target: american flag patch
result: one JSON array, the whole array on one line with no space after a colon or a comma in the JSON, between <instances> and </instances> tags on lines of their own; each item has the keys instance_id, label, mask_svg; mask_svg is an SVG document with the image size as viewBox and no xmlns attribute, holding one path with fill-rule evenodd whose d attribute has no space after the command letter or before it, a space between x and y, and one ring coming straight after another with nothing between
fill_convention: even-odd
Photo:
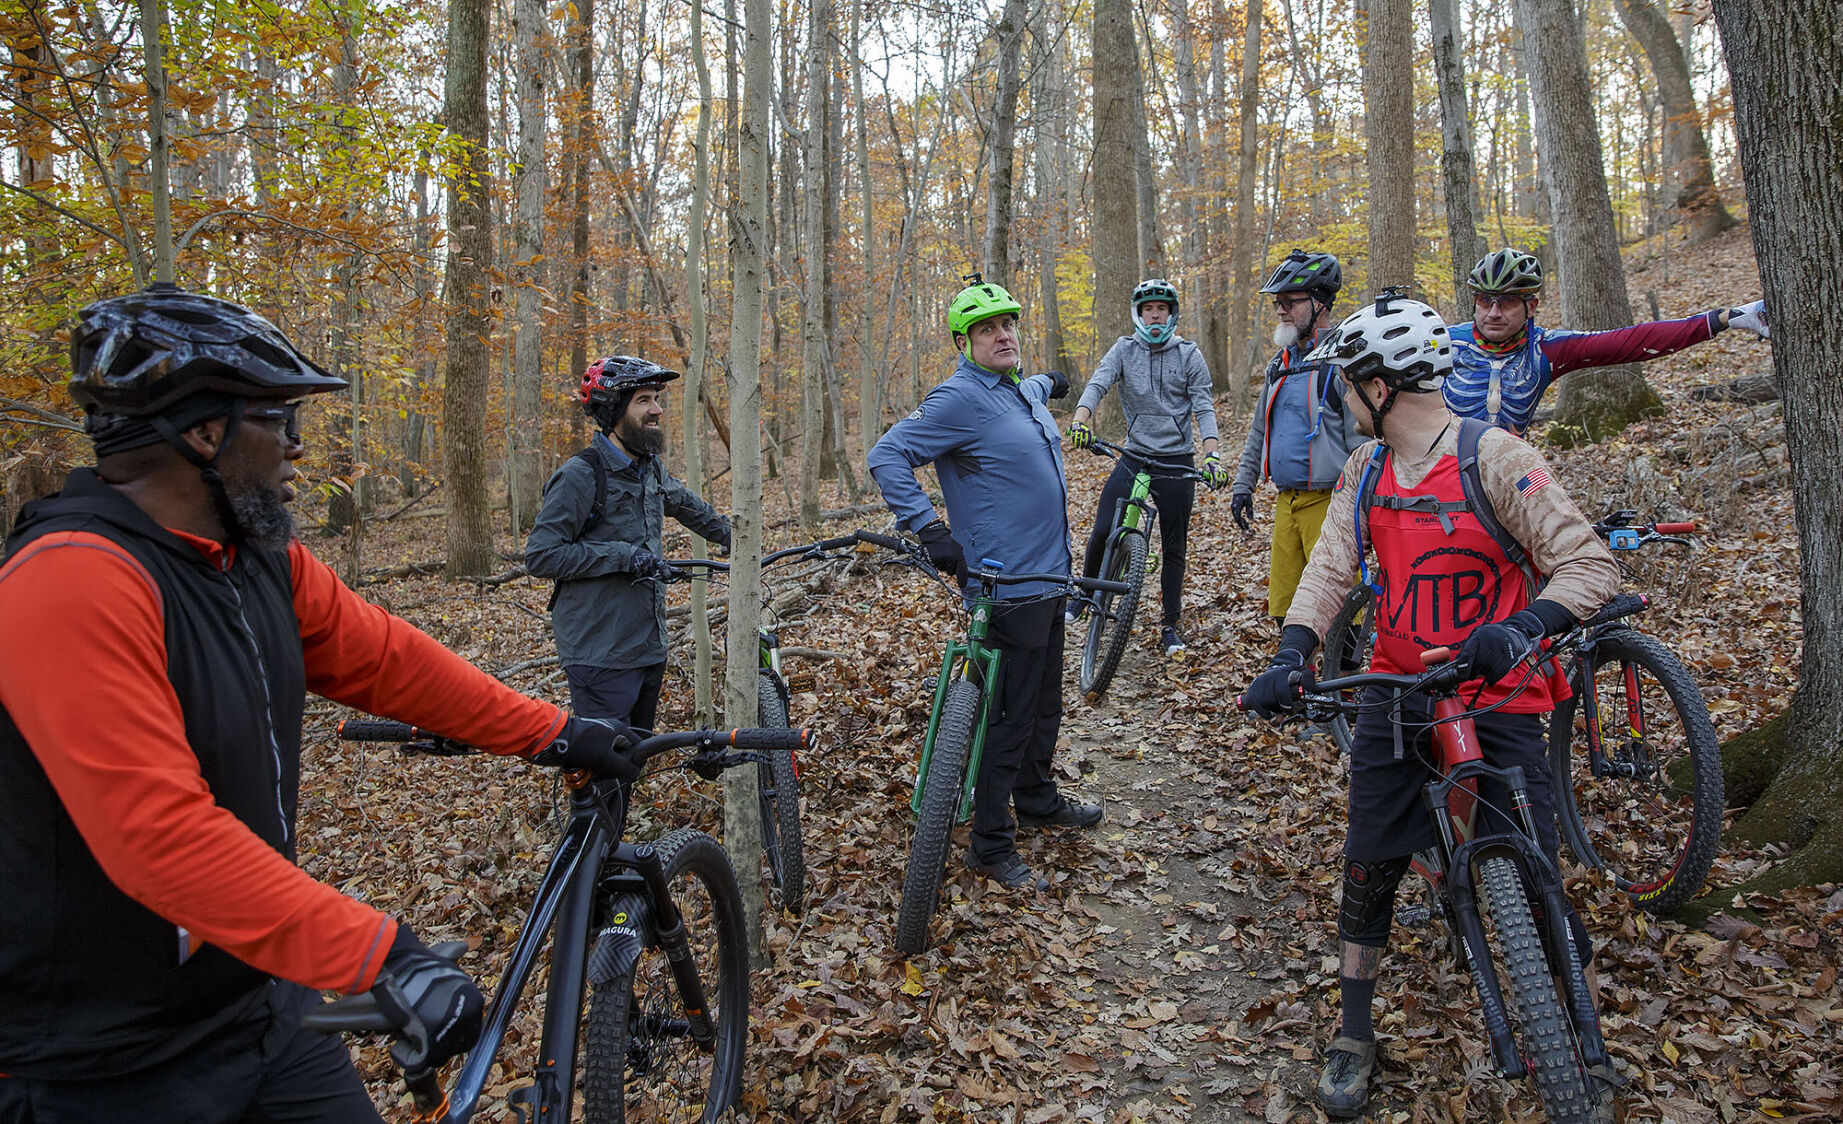
<instances>
[{"instance_id":1,"label":"american flag patch","mask_svg":"<svg viewBox=\"0 0 1843 1124\"><path fill-rule=\"evenodd\" d=\"M1552 482L1546 469L1540 467L1533 470L1518 480L1515 485L1519 494L1526 496L1548 485Z\"/></svg>"}]
</instances>

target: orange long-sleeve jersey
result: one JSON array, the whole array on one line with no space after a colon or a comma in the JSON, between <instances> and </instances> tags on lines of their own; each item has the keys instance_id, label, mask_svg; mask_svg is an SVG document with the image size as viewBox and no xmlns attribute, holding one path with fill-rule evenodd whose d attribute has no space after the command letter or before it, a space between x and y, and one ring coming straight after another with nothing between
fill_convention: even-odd
<instances>
[{"instance_id":1,"label":"orange long-sleeve jersey","mask_svg":"<svg viewBox=\"0 0 1843 1124\"><path fill-rule=\"evenodd\" d=\"M122 892L200 941L217 946L260 971L314 988L359 992L372 986L397 929L394 919L313 879L214 800L186 738L181 706L168 678L163 601L152 577L126 550L98 534L56 531L33 541L0 568L0 698L101 868ZM288 551L308 690L338 702L444 733L496 753L529 756L554 741L566 717L558 708L508 689L406 622L356 596L298 540ZM209 560L222 565L226 547L181 534Z\"/></svg>"}]
</instances>

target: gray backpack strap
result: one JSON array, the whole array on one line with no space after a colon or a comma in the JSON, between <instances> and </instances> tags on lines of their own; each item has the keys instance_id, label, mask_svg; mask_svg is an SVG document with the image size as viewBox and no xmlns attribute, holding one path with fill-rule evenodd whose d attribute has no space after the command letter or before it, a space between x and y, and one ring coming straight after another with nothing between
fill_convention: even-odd
<instances>
[{"instance_id":1,"label":"gray backpack strap","mask_svg":"<svg viewBox=\"0 0 1843 1124\"><path fill-rule=\"evenodd\" d=\"M1463 491L1472 513L1513 564L1523 571L1533 598L1540 583L1527 551L1498 521L1494 508L1483 486L1478 467L1479 447L1482 437L1494 427L1487 422L1474 418L1461 419L1457 443L1457 454Z\"/></svg>"}]
</instances>

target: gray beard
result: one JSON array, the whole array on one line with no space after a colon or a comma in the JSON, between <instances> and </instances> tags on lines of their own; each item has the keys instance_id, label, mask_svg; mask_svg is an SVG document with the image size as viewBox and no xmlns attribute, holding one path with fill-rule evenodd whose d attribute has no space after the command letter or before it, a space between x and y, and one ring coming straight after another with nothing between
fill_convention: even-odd
<instances>
[{"instance_id":1,"label":"gray beard","mask_svg":"<svg viewBox=\"0 0 1843 1124\"><path fill-rule=\"evenodd\" d=\"M241 528L244 543L254 548L268 550L285 550L297 534L292 514L279 493L248 480L227 480L226 485L232 510Z\"/></svg>"},{"instance_id":2,"label":"gray beard","mask_svg":"<svg viewBox=\"0 0 1843 1124\"><path fill-rule=\"evenodd\" d=\"M1300 331L1291 322L1284 322L1276 325L1272 334L1272 339L1276 347L1283 349L1289 348L1299 341Z\"/></svg>"}]
</instances>

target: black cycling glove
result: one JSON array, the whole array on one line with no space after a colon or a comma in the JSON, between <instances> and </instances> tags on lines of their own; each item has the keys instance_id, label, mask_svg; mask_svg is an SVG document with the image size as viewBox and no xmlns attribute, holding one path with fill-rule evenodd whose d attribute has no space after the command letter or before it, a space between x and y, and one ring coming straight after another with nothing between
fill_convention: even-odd
<instances>
[{"instance_id":1,"label":"black cycling glove","mask_svg":"<svg viewBox=\"0 0 1843 1124\"><path fill-rule=\"evenodd\" d=\"M917 537L935 568L958 581L966 571L966 559L963 549L942 520L937 519L917 530Z\"/></svg>"},{"instance_id":2,"label":"black cycling glove","mask_svg":"<svg viewBox=\"0 0 1843 1124\"><path fill-rule=\"evenodd\" d=\"M1250 684L1242 699L1244 709L1261 717L1274 718L1297 711L1302 691L1312 683L1312 674L1307 661L1318 644L1317 636L1304 625L1289 625L1283 628L1280 646L1267 669Z\"/></svg>"},{"instance_id":3,"label":"black cycling glove","mask_svg":"<svg viewBox=\"0 0 1843 1124\"><path fill-rule=\"evenodd\" d=\"M1253 514L1253 504L1251 492L1235 492L1231 498L1230 509L1232 518L1237 525L1244 530L1251 530Z\"/></svg>"},{"instance_id":4,"label":"black cycling glove","mask_svg":"<svg viewBox=\"0 0 1843 1124\"><path fill-rule=\"evenodd\" d=\"M568 769L587 769L599 775L629 781L639 777L639 766L626 754L638 741L629 727L612 719L573 717L568 718L558 738L531 758L534 763Z\"/></svg>"},{"instance_id":5,"label":"black cycling glove","mask_svg":"<svg viewBox=\"0 0 1843 1124\"><path fill-rule=\"evenodd\" d=\"M681 576L679 571L643 547L633 547L628 568L636 580L650 579L664 581L674 580Z\"/></svg>"},{"instance_id":6,"label":"black cycling glove","mask_svg":"<svg viewBox=\"0 0 1843 1124\"><path fill-rule=\"evenodd\" d=\"M472 980L450 960L436 955L424 946L407 924L399 922L396 936L371 993L381 1010L399 1025L399 1039L392 1049L393 1059L408 1073L439 1067L449 1059L470 1049L479 1036L484 998Z\"/></svg>"},{"instance_id":7,"label":"black cycling glove","mask_svg":"<svg viewBox=\"0 0 1843 1124\"><path fill-rule=\"evenodd\" d=\"M1043 372L1051 381L1051 389L1048 396L1052 401L1066 397L1070 390L1071 384L1067 376L1058 371Z\"/></svg>"},{"instance_id":8,"label":"black cycling glove","mask_svg":"<svg viewBox=\"0 0 1843 1124\"><path fill-rule=\"evenodd\" d=\"M1537 638L1545 634L1541 620L1526 610L1513 615L1503 622L1486 623L1474 629L1460 648L1455 661L1463 670L1467 679L1480 679L1487 685L1496 684L1512 672L1527 656Z\"/></svg>"}]
</instances>

